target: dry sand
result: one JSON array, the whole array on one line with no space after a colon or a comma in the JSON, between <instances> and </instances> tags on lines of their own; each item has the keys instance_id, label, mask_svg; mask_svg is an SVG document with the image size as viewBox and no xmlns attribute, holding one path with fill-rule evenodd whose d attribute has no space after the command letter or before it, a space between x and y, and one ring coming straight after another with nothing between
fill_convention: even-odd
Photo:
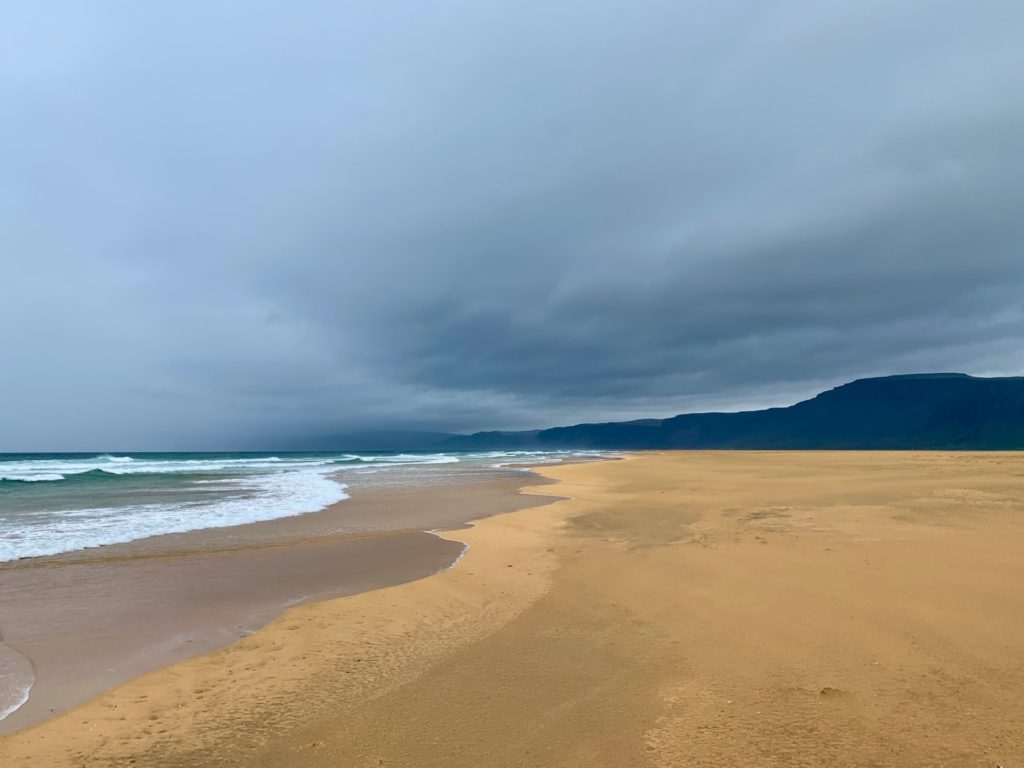
<instances>
[{"instance_id":1,"label":"dry sand","mask_svg":"<svg viewBox=\"0 0 1024 768\"><path fill-rule=\"evenodd\" d=\"M413 583L295 608L257 633L220 651L138 678L59 718L0 741L2 766L504 766L1020 766L1024 760L1024 455L905 453L672 453L643 455L626 461L543 468L562 485L551 490L574 499L496 517L454 535L472 546L457 568Z\"/></svg>"}]
</instances>

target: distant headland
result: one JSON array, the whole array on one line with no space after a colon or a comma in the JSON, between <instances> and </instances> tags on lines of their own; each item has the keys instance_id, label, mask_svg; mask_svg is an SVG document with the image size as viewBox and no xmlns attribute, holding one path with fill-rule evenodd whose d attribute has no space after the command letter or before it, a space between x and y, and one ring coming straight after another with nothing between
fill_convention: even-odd
<instances>
[{"instance_id":1,"label":"distant headland","mask_svg":"<svg viewBox=\"0 0 1024 768\"><path fill-rule=\"evenodd\" d=\"M467 435L417 432L388 432L341 435L320 440L314 449L431 450L491 450L581 448L604 449L769 449L1024 450L1024 377L978 377L960 373L925 373L857 379L790 406L742 412L689 413L663 419L584 424L518 432L485 431Z\"/></svg>"}]
</instances>

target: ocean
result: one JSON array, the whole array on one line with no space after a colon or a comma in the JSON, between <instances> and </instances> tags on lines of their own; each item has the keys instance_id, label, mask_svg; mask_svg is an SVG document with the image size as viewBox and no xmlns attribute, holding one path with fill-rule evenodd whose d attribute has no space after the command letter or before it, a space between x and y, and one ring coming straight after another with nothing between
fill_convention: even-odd
<instances>
[{"instance_id":1,"label":"ocean","mask_svg":"<svg viewBox=\"0 0 1024 768\"><path fill-rule=\"evenodd\" d=\"M347 498L347 480L430 465L470 468L499 467L506 464L556 462L575 455L569 452L508 452L468 453L208 453L0 454L0 562L62 553L137 540L148 536L246 524L315 512Z\"/></svg>"}]
</instances>

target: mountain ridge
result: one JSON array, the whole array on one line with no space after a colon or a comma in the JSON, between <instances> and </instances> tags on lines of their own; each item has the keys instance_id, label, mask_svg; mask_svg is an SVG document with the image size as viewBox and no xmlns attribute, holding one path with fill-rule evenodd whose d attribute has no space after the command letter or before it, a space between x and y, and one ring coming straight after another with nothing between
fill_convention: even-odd
<instances>
[{"instance_id":1,"label":"mountain ridge","mask_svg":"<svg viewBox=\"0 0 1024 768\"><path fill-rule=\"evenodd\" d=\"M449 437L442 445L451 450L477 450L510 448L709 449L890 449L1003 450L1024 449L1024 377L978 377L960 372L903 374L856 379L789 406L754 411L689 413L661 419L583 424L526 432L483 432Z\"/></svg>"}]
</instances>

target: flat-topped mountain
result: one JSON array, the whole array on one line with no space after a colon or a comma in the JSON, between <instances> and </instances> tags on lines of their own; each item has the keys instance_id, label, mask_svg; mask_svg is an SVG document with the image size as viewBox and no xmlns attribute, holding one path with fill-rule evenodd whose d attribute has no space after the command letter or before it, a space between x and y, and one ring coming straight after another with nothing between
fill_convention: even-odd
<instances>
[{"instance_id":1,"label":"flat-topped mountain","mask_svg":"<svg viewBox=\"0 0 1024 768\"><path fill-rule=\"evenodd\" d=\"M668 419L574 425L526 433L493 432L451 437L444 442L448 449L531 448L681 449L920 449L1003 450L1024 449L1024 377L983 378L959 373L935 373L866 378L848 383L791 406L748 412L683 414Z\"/></svg>"}]
</instances>

